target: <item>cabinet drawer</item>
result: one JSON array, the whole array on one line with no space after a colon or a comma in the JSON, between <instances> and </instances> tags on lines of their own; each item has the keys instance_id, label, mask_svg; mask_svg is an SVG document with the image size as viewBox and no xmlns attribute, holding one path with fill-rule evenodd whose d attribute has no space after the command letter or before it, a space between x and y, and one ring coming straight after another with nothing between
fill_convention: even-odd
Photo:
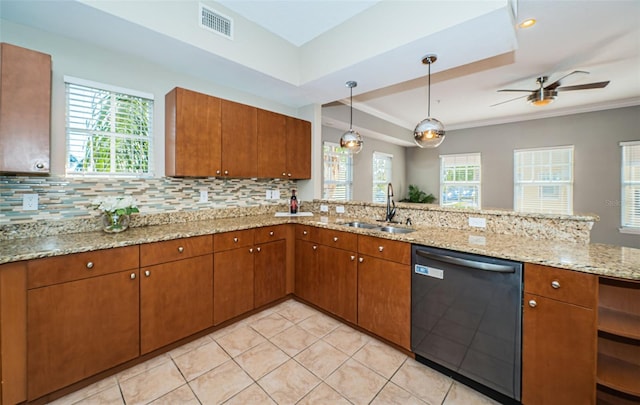
<instances>
[{"instance_id":1,"label":"cabinet drawer","mask_svg":"<svg viewBox=\"0 0 640 405\"><path fill-rule=\"evenodd\" d=\"M29 289L97 276L132 269L137 269L139 265L139 246L131 246L86 252L27 261L28 285Z\"/></svg>"},{"instance_id":2,"label":"cabinet drawer","mask_svg":"<svg viewBox=\"0 0 640 405\"><path fill-rule=\"evenodd\" d=\"M357 250L357 239L358 235L356 234L345 232L326 229L319 229L319 234L320 238L319 243L324 245L346 250L355 251Z\"/></svg>"},{"instance_id":3,"label":"cabinet drawer","mask_svg":"<svg viewBox=\"0 0 640 405\"><path fill-rule=\"evenodd\" d=\"M371 256L404 264L411 264L411 245L408 243L381 238L359 235L358 238L358 253Z\"/></svg>"},{"instance_id":4,"label":"cabinet drawer","mask_svg":"<svg viewBox=\"0 0 640 405\"><path fill-rule=\"evenodd\" d=\"M297 239L309 241L319 243L319 233L321 229L306 225L295 225L295 238Z\"/></svg>"},{"instance_id":5,"label":"cabinet drawer","mask_svg":"<svg viewBox=\"0 0 640 405\"><path fill-rule=\"evenodd\" d=\"M204 235L195 237L185 238L144 244L140 246L140 266L143 267L168 262L211 253L213 250L213 244L212 235Z\"/></svg>"},{"instance_id":6,"label":"cabinet drawer","mask_svg":"<svg viewBox=\"0 0 640 405\"><path fill-rule=\"evenodd\" d=\"M255 229L255 233L254 237L255 244L264 243L277 240L286 239L286 226L282 225L277 225L275 226L268 226Z\"/></svg>"},{"instance_id":7,"label":"cabinet drawer","mask_svg":"<svg viewBox=\"0 0 640 405\"><path fill-rule=\"evenodd\" d=\"M595 308L597 301L597 276L589 274L535 264L525 263L524 290L526 292L589 308Z\"/></svg>"},{"instance_id":8,"label":"cabinet drawer","mask_svg":"<svg viewBox=\"0 0 640 405\"><path fill-rule=\"evenodd\" d=\"M254 245L254 229L249 229L251 230L236 231L214 234L214 251L216 252L228 250L240 247L249 246Z\"/></svg>"}]
</instances>

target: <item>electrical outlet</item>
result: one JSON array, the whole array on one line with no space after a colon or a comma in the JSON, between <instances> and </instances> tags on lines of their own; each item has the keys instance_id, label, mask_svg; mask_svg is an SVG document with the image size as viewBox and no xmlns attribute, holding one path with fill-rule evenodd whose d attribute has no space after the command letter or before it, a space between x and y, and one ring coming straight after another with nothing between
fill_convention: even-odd
<instances>
[{"instance_id":1,"label":"electrical outlet","mask_svg":"<svg viewBox=\"0 0 640 405\"><path fill-rule=\"evenodd\" d=\"M280 191L279 189L276 189L272 190L272 199L277 200L281 199L280 198Z\"/></svg>"},{"instance_id":2,"label":"electrical outlet","mask_svg":"<svg viewBox=\"0 0 640 405\"><path fill-rule=\"evenodd\" d=\"M344 206L338 205L340 206L336 206L336 213L341 214L343 214L345 211Z\"/></svg>"},{"instance_id":3,"label":"electrical outlet","mask_svg":"<svg viewBox=\"0 0 640 405\"><path fill-rule=\"evenodd\" d=\"M272 190L268 189L267 191L266 189L266 194L265 196L266 200L271 200L272 198Z\"/></svg>"},{"instance_id":4,"label":"electrical outlet","mask_svg":"<svg viewBox=\"0 0 640 405\"><path fill-rule=\"evenodd\" d=\"M200 193L200 198L199 202L202 203L206 203L208 200L208 191L206 190L201 190Z\"/></svg>"},{"instance_id":5,"label":"electrical outlet","mask_svg":"<svg viewBox=\"0 0 640 405\"><path fill-rule=\"evenodd\" d=\"M38 194L24 194L23 197L23 210L27 211L32 210L38 210Z\"/></svg>"},{"instance_id":6,"label":"electrical outlet","mask_svg":"<svg viewBox=\"0 0 640 405\"><path fill-rule=\"evenodd\" d=\"M320 207L320 212L325 212L325 213L329 211L328 205L321 204Z\"/></svg>"},{"instance_id":7,"label":"electrical outlet","mask_svg":"<svg viewBox=\"0 0 640 405\"><path fill-rule=\"evenodd\" d=\"M469 226L471 227L486 228L486 219L484 218L469 217Z\"/></svg>"}]
</instances>

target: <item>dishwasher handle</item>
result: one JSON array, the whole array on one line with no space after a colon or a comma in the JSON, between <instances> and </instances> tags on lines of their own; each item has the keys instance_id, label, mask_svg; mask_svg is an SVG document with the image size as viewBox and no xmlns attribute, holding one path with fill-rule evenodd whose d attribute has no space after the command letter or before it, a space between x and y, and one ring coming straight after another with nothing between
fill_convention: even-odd
<instances>
[{"instance_id":1,"label":"dishwasher handle","mask_svg":"<svg viewBox=\"0 0 640 405\"><path fill-rule=\"evenodd\" d=\"M513 273L517 270L512 266L488 263L444 255L431 253L423 250L417 249L416 254L421 257L446 263L463 266L469 268L480 270L502 273Z\"/></svg>"}]
</instances>

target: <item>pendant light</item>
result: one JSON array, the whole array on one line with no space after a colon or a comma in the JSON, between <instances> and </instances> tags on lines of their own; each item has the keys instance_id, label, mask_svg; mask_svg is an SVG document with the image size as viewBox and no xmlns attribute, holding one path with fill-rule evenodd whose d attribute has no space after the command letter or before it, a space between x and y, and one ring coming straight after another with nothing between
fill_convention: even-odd
<instances>
[{"instance_id":1,"label":"pendant light","mask_svg":"<svg viewBox=\"0 0 640 405\"><path fill-rule=\"evenodd\" d=\"M444 126L439 120L430 117L430 84L431 64L437 60L437 55L433 54L428 54L422 59L422 63L428 65L428 117L420 122L415 128L414 133L414 140L417 145L422 148L436 148L444 141L445 135Z\"/></svg>"},{"instance_id":2,"label":"pendant light","mask_svg":"<svg viewBox=\"0 0 640 405\"><path fill-rule=\"evenodd\" d=\"M353 120L353 108L352 103L353 87L357 87L357 82L353 81L346 82L346 86L350 88L350 129L341 136L340 143L340 147L345 148L349 152L355 154L359 153L362 149L363 145L363 141L361 135L357 131L353 130L352 124Z\"/></svg>"}]
</instances>

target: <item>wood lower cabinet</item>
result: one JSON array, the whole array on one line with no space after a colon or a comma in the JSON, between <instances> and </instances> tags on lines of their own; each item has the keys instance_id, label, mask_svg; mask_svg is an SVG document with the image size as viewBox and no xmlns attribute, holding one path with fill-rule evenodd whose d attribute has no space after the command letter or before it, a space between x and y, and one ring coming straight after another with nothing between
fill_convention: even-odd
<instances>
[{"instance_id":1,"label":"wood lower cabinet","mask_svg":"<svg viewBox=\"0 0 640 405\"><path fill-rule=\"evenodd\" d=\"M355 251L344 250L320 244L318 256L318 305L324 309L343 319L353 323L357 323L357 273L358 269Z\"/></svg>"},{"instance_id":2,"label":"wood lower cabinet","mask_svg":"<svg viewBox=\"0 0 640 405\"><path fill-rule=\"evenodd\" d=\"M294 291L297 296L313 304L320 306L320 292L319 287L320 283L320 277L318 244L316 242L296 239L295 244L295 287Z\"/></svg>"},{"instance_id":3,"label":"wood lower cabinet","mask_svg":"<svg viewBox=\"0 0 640 405\"><path fill-rule=\"evenodd\" d=\"M358 243L359 256L358 261L358 325L385 339L398 345L410 351L411 323L411 269L410 265L411 245L406 243L365 236L359 236Z\"/></svg>"},{"instance_id":4,"label":"wood lower cabinet","mask_svg":"<svg viewBox=\"0 0 640 405\"><path fill-rule=\"evenodd\" d=\"M259 244L256 245L254 259L254 306L257 308L286 296L286 240L282 239L276 241Z\"/></svg>"},{"instance_id":5,"label":"wood lower cabinet","mask_svg":"<svg viewBox=\"0 0 640 405\"><path fill-rule=\"evenodd\" d=\"M4 172L46 174L50 172L50 134L51 100L51 56L46 54L5 43L0 43L0 173Z\"/></svg>"},{"instance_id":6,"label":"wood lower cabinet","mask_svg":"<svg viewBox=\"0 0 640 405\"><path fill-rule=\"evenodd\" d=\"M566 270L525 263L522 362L522 403L526 405L547 404L594 404L596 389L596 324L597 276Z\"/></svg>"},{"instance_id":7,"label":"wood lower cabinet","mask_svg":"<svg viewBox=\"0 0 640 405\"><path fill-rule=\"evenodd\" d=\"M29 290L27 294L28 322L27 347L28 383L28 399L32 400L120 364L139 356L139 288L138 269L133 269Z\"/></svg>"}]
</instances>

